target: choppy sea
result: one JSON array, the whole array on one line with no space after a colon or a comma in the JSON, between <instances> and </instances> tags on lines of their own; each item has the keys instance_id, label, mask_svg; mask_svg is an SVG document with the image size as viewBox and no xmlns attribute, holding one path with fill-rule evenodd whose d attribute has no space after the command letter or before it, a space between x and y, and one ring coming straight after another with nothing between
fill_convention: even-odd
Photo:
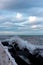
<instances>
[{"instance_id":1,"label":"choppy sea","mask_svg":"<svg viewBox=\"0 0 43 65\"><path fill-rule=\"evenodd\" d=\"M43 44L43 35L18 35L19 37L33 44L41 44L39 45ZM16 35L0 35L0 39L1 41L7 39L8 39L15 36Z\"/></svg>"}]
</instances>

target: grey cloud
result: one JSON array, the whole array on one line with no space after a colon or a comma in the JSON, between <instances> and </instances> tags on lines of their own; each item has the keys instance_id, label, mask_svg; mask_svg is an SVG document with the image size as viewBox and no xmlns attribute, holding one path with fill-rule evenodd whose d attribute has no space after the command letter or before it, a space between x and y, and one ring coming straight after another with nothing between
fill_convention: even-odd
<instances>
[{"instance_id":1,"label":"grey cloud","mask_svg":"<svg viewBox=\"0 0 43 65\"><path fill-rule=\"evenodd\" d=\"M1 3L0 8L0 9L9 10L13 12L18 12L27 14L29 16L43 16L42 12L43 14L43 0L39 1L41 0L0 0L0 5ZM2 6L2 7L1 8L1 6Z\"/></svg>"},{"instance_id":2,"label":"grey cloud","mask_svg":"<svg viewBox=\"0 0 43 65\"><path fill-rule=\"evenodd\" d=\"M15 9L13 10L18 9L25 9L33 7L43 7L43 0L39 1L41 0L0 0L0 9L2 6L2 10L3 8L8 9L13 9L11 10Z\"/></svg>"}]
</instances>

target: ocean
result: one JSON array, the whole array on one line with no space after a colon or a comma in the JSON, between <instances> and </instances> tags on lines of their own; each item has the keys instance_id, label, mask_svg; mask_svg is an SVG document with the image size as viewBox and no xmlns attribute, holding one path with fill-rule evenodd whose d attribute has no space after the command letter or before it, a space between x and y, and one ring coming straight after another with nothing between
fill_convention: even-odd
<instances>
[{"instance_id":1,"label":"ocean","mask_svg":"<svg viewBox=\"0 0 43 65\"><path fill-rule=\"evenodd\" d=\"M33 44L40 44L41 45L42 44L43 46L43 35L20 35L20 39L21 38Z\"/></svg>"},{"instance_id":2,"label":"ocean","mask_svg":"<svg viewBox=\"0 0 43 65\"><path fill-rule=\"evenodd\" d=\"M11 56L11 59L13 57L16 63L17 63L18 65L37 65L38 64L39 65L40 64L40 65L43 65L43 36L40 35L40 36L39 35L29 35L27 36L27 35L18 35L19 37L17 37L18 38L14 37L15 35L0 35L0 39L2 41L2 40L10 39L8 43L6 42L3 43L5 45L4 47L6 47L4 48L6 50L7 49L8 51L6 51L9 54L10 53ZM16 42L13 43L12 39L16 38ZM11 48L10 48L10 44L11 44ZM13 38L11 38L12 36ZM35 44L34 46L33 44ZM24 64L22 64L23 62ZM28 42L25 41L28 41ZM19 38L19 37L21 37ZM22 38L20 39L20 38ZM28 43L28 42L30 42ZM9 44L9 43L11 43ZM6 44L8 44L6 45ZM3 55L1 54L1 55ZM16 55L16 54L18 54ZM11 39L10 38L11 38ZM23 39L23 40L22 40ZM5 44L6 43L6 44ZM8 55L9 56L9 55ZM1 56L0 56L1 57ZM14 65L15 65L15 64Z\"/></svg>"},{"instance_id":3,"label":"ocean","mask_svg":"<svg viewBox=\"0 0 43 65\"><path fill-rule=\"evenodd\" d=\"M18 35L18 36L26 41L27 41L33 44L38 44L43 45L43 35ZM0 41L8 39L11 39L9 38L16 36L14 35L0 35Z\"/></svg>"}]
</instances>

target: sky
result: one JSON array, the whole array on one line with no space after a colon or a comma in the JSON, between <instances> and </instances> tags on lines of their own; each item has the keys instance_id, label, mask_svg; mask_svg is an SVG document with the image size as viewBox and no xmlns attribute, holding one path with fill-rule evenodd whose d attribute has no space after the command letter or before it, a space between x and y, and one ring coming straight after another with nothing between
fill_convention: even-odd
<instances>
[{"instance_id":1,"label":"sky","mask_svg":"<svg viewBox=\"0 0 43 65\"><path fill-rule=\"evenodd\" d=\"M43 35L43 0L0 0L0 36L1 34L4 35Z\"/></svg>"}]
</instances>

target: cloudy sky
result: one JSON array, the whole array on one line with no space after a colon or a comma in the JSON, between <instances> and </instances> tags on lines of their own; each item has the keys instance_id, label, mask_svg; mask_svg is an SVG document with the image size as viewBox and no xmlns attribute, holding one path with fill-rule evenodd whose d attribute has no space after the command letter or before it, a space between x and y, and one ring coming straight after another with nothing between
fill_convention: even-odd
<instances>
[{"instance_id":1,"label":"cloudy sky","mask_svg":"<svg viewBox=\"0 0 43 65\"><path fill-rule=\"evenodd\" d=\"M0 34L10 34L23 35L42 35L43 33L43 0L0 0Z\"/></svg>"}]
</instances>

